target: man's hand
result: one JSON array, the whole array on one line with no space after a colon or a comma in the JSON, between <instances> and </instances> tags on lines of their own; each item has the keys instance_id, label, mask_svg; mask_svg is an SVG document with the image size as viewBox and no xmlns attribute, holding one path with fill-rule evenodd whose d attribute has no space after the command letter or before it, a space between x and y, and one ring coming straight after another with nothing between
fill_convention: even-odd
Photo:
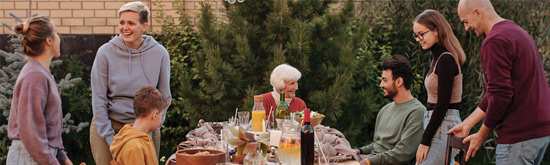
<instances>
[{"instance_id":1,"label":"man's hand","mask_svg":"<svg viewBox=\"0 0 550 165\"><path fill-rule=\"evenodd\" d=\"M73 165L72 161L70 159L66 159L68 160L65 160L64 164L67 165Z\"/></svg>"},{"instance_id":2,"label":"man's hand","mask_svg":"<svg viewBox=\"0 0 550 165\"><path fill-rule=\"evenodd\" d=\"M352 149L357 153L355 154L359 155L361 151L358 149Z\"/></svg>"},{"instance_id":3,"label":"man's hand","mask_svg":"<svg viewBox=\"0 0 550 165\"><path fill-rule=\"evenodd\" d=\"M470 145L468 151L467 151L465 160L468 161L470 157L474 157L477 151L481 146L487 137L491 129L487 127L484 125L483 124L480 130L480 131L465 138L463 142L464 143L470 142Z\"/></svg>"},{"instance_id":4,"label":"man's hand","mask_svg":"<svg viewBox=\"0 0 550 165\"><path fill-rule=\"evenodd\" d=\"M470 131L476 124L477 123L485 117L485 112L478 107L477 107L472 114L471 114L461 123L457 125L447 132L447 134L452 134L454 133L456 137L464 137L468 136Z\"/></svg>"},{"instance_id":5,"label":"man's hand","mask_svg":"<svg viewBox=\"0 0 550 165\"><path fill-rule=\"evenodd\" d=\"M468 136L470 131L472 127L469 127L463 122L455 126L446 133L447 134L453 134L454 132L454 136L459 137L464 137Z\"/></svg>"},{"instance_id":6,"label":"man's hand","mask_svg":"<svg viewBox=\"0 0 550 165\"><path fill-rule=\"evenodd\" d=\"M425 159L426 161L428 151L429 151L430 146L425 146L427 145L420 144L418 148L416 156L416 160L417 164L421 164Z\"/></svg>"}]
</instances>

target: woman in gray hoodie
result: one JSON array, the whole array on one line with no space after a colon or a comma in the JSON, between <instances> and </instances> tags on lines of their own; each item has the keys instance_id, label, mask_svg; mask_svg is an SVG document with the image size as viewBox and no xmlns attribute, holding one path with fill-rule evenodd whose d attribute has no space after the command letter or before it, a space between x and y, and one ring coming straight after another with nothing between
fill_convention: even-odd
<instances>
[{"instance_id":1,"label":"woman in gray hoodie","mask_svg":"<svg viewBox=\"0 0 550 165\"><path fill-rule=\"evenodd\" d=\"M147 28L147 24L150 13L149 9L142 2L131 2L121 7L118 12L120 17L119 26L120 34L99 48L92 68L91 77L93 118L90 130L90 141L93 157L97 164L109 164L112 158L109 148L115 134L122 128L124 124L133 123L135 119L133 105L133 101L135 93L139 88L149 85L154 86L170 100L171 96L169 85L170 73L170 62L169 55L166 49L150 36L144 35L143 34ZM157 154L158 155L160 144L160 130L152 134ZM162 117L164 122L165 116Z\"/></svg>"}]
</instances>

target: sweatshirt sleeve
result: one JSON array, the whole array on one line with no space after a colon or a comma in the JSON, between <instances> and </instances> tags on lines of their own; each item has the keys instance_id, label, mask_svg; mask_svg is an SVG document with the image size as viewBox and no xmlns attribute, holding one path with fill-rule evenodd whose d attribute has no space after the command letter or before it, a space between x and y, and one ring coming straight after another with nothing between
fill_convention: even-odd
<instances>
[{"instance_id":1,"label":"sweatshirt sleeve","mask_svg":"<svg viewBox=\"0 0 550 165\"><path fill-rule=\"evenodd\" d=\"M420 143L423 131L423 110L421 110L418 108L410 113L406 120L406 125L402 136L400 141L396 144L394 148L378 154L368 159L373 165L382 164L402 164L407 162L413 159L414 155L416 154L417 148Z\"/></svg>"},{"instance_id":2,"label":"sweatshirt sleeve","mask_svg":"<svg viewBox=\"0 0 550 165\"><path fill-rule=\"evenodd\" d=\"M372 152L373 148L373 144L375 142L372 142L372 143L367 145L360 148L358 149L361 150L361 154L370 154Z\"/></svg>"},{"instance_id":3,"label":"sweatshirt sleeve","mask_svg":"<svg viewBox=\"0 0 550 165\"><path fill-rule=\"evenodd\" d=\"M164 47L162 47L164 51L164 53L162 57L161 70L159 80L159 84L158 82L157 89L162 93L163 93L170 103L171 103L171 97L172 99L170 88L170 71L171 67L170 58L168 53ZM163 124L165 120L166 114L165 112L162 119ZM162 123L161 126L159 126L159 129L162 125Z\"/></svg>"},{"instance_id":4,"label":"sweatshirt sleeve","mask_svg":"<svg viewBox=\"0 0 550 165\"><path fill-rule=\"evenodd\" d=\"M47 77L41 73L35 72L26 76L22 81L20 88L19 102L17 105L18 113L16 113L17 123L20 136L22 142L32 159L40 164L60 164L52 154L48 145L48 141L46 129L46 120L44 114L44 107L46 106L49 86Z\"/></svg>"},{"instance_id":5,"label":"sweatshirt sleeve","mask_svg":"<svg viewBox=\"0 0 550 165\"><path fill-rule=\"evenodd\" d=\"M108 102L107 94L108 90L108 82L109 70L108 63L105 53L104 55L105 50L103 45L98 51L92 67L91 76L92 102L92 108L94 120L97 130L100 136L105 139L109 146L112 143L115 133L112 127L111 122L108 116L108 110L107 106Z\"/></svg>"},{"instance_id":6,"label":"sweatshirt sleeve","mask_svg":"<svg viewBox=\"0 0 550 165\"><path fill-rule=\"evenodd\" d=\"M488 127L494 129L503 119L509 112L508 111L510 105L514 94L513 92L514 88L511 75L512 65L513 62L506 51L507 42L497 38L494 39L484 44L482 51L483 56L481 58L483 65L484 75L485 73L486 94L482 101L485 105L486 116L483 123ZM483 109L484 104L479 107Z\"/></svg>"},{"instance_id":7,"label":"sweatshirt sleeve","mask_svg":"<svg viewBox=\"0 0 550 165\"><path fill-rule=\"evenodd\" d=\"M437 101L431 117L422 138L421 144L428 146L430 146L432 141L433 137L439 128L448 110L450 104L455 74L458 73L458 67L452 55L442 55L439 60L436 68L434 68L435 72L438 76L438 84Z\"/></svg>"},{"instance_id":8,"label":"sweatshirt sleeve","mask_svg":"<svg viewBox=\"0 0 550 165\"><path fill-rule=\"evenodd\" d=\"M68 158L68 156L67 156L65 151L63 150L65 149L59 149L57 152L57 153L56 157L59 163L60 164L64 164L65 162Z\"/></svg>"}]
</instances>

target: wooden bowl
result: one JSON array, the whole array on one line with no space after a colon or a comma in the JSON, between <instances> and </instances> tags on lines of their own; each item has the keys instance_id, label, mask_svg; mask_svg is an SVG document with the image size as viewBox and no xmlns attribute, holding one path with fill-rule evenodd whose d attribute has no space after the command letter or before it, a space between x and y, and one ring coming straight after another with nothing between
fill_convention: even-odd
<instances>
[{"instance_id":1,"label":"wooden bowl","mask_svg":"<svg viewBox=\"0 0 550 165\"><path fill-rule=\"evenodd\" d=\"M225 160L225 155L223 151L210 149L184 149L186 150L178 151L176 154L176 165L215 165L218 163L223 163ZM210 153L209 155L194 155L199 152L203 152L206 151Z\"/></svg>"},{"instance_id":2,"label":"wooden bowl","mask_svg":"<svg viewBox=\"0 0 550 165\"><path fill-rule=\"evenodd\" d=\"M324 117L320 117L316 118L310 118L310 123L312 127L314 127L320 124L322 121ZM303 118L296 118L295 120L303 125L302 120L303 122Z\"/></svg>"}]
</instances>

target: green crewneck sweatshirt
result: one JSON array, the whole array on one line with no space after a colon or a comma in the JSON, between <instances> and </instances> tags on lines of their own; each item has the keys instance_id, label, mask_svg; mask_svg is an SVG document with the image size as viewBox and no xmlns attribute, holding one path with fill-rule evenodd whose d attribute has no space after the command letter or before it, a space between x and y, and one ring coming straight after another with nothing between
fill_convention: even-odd
<instances>
[{"instance_id":1,"label":"green crewneck sweatshirt","mask_svg":"<svg viewBox=\"0 0 550 165\"><path fill-rule=\"evenodd\" d=\"M414 157L421 140L423 132L423 116L426 108L415 98L406 102L400 103L391 102L383 107L380 111L377 116L375 127L374 138L372 143L359 149L364 154L372 154L375 156L368 158L372 165L382 165L389 164L393 165L398 164L404 164L412 160Z\"/></svg>"}]
</instances>

